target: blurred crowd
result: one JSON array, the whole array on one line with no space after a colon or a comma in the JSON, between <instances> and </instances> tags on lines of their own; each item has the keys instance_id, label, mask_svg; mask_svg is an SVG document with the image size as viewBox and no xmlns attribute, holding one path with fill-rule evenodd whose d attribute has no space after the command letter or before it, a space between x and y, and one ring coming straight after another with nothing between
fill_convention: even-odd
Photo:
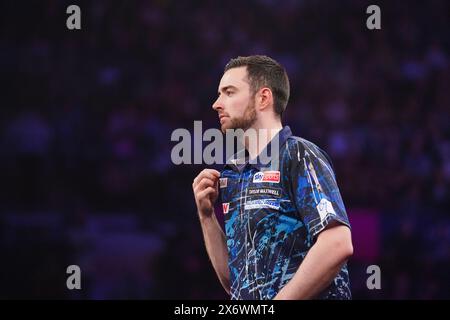
<instances>
[{"instance_id":1,"label":"blurred crowd","mask_svg":"<svg viewBox=\"0 0 450 320\"><path fill-rule=\"evenodd\" d=\"M164 299L227 298L215 276L204 249L190 183L204 165L173 165L170 158L172 130L180 127L193 131L193 120L203 120L203 128L219 127L217 115L211 108L225 63L238 55L267 54L286 66L291 82L291 97L283 120L296 134L319 145L331 156L340 188L351 222L353 209L373 209L379 220L379 253L370 262L355 256L349 264L354 298L415 299L450 298L448 267L450 263L450 39L450 2L435 0L404 3L381 1L382 30L366 29L368 2L352 0L338 1L283 1L255 0L236 3L219 1L78 1L82 14L81 30L69 31L65 25L67 2L50 0L0 4L4 17L0 23L0 66L4 80L0 113L0 218L2 264L0 297L61 298ZM65 286L66 266L78 263L83 271L84 291L68 291ZM368 264L378 264L382 272L382 290L372 291L365 286Z\"/></svg>"}]
</instances>

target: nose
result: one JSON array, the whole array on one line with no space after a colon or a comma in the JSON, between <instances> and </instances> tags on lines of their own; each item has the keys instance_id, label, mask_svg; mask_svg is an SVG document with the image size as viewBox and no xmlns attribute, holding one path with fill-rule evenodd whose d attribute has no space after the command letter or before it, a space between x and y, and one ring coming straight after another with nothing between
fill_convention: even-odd
<instances>
[{"instance_id":1,"label":"nose","mask_svg":"<svg viewBox=\"0 0 450 320\"><path fill-rule=\"evenodd\" d=\"M223 105L220 101L219 102L220 98L216 98L218 99L212 104L212 108L216 111L220 110L218 109L223 109Z\"/></svg>"}]
</instances>

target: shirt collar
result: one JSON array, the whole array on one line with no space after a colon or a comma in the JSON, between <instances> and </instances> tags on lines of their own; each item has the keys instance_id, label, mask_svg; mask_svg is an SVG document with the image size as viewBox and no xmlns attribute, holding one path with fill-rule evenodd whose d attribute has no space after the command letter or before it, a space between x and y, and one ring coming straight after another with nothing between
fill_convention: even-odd
<instances>
[{"instance_id":1,"label":"shirt collar","mask_svg":"<svg viewBox=\"0 0 450 320\"><path fill-rule=\"evenodd\" d=\"M256 157L256 161L252 161L252 163L249 163L249 154L247 150L243 149L239 151L226 161L225 168L229 167L229 168L240 171L247 165L251 166L255 168L260 171L264 168L272 167L271 166L275 159L278 161L278 158L273 156L272 151L275 139L279 139L278 142L278 156L281 152L282 148L290 136L292 136L292 132L289 126L284 126L272 139L257 158ZM271 158L271 161L268 163L262 163L260 156L261 154L265 154Z\"/></svg>"}]
</instances>

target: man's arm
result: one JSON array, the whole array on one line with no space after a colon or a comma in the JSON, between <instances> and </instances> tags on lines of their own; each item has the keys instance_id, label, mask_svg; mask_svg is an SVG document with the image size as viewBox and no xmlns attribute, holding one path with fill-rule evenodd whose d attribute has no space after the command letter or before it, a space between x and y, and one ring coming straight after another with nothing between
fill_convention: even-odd
<instances>
[{"instance_id":1,"label":"man's arm","mask_svg":"<svg viewBox=\"0 0 450 320\"><path fill-rule=\"evenodd\" d=\"M340 271L343 265L353 253L350 226L343 202L331 164L323 151L312 143L297 142L295 150L297 157L293 157L290 169L291 184L290 186L294 202L300 218L307 228L309 235L316 240L301 263L294 276L278 293L275 299L307 299L316 298L322 291L328 287Z\"/></svg>"},{"instance_id":2,"label":"man's arm","mask_svg":"<svg viewBox=\"0 0 450 320\"><path fill-rule=\"evenodd\" d=\"M218 197L218 182L221 174L216 170L210 169L205 169L194 179L193 186L192 184L199 217L207 252L216 273L222 285L227 293L230 294L230 278L228 264L228 254L225 235L218 222L214 210L214 204Z\"/></svg>"},{"instance_id":3,"label":"man's arm","mask_svg":"<svg viewBox=\"0 0 450 320\"><path fill-rule=\"evenodd\" d=\"M315 297L330 285L330 284L340 271L342 266L353 253L353 249L350 229L344 225L331 226L320 233L315 244L310 249L294 276L280 291L274 299L277 300L287 300L310 299Z\"/></svg>"},{"instance_id":4,"label":"man's arm","mask_svg":"<svg viewBox=\"0 0 450 320\"><path fill-rule=\"evenodd\" d=\"M228 264L228 254L225 235L220 226L214 213L209 217L200 217L201 225L205 242L206 249L213 266L220 281L226 292L230 295L230 280Z\"/></svg>"}]
</instances>

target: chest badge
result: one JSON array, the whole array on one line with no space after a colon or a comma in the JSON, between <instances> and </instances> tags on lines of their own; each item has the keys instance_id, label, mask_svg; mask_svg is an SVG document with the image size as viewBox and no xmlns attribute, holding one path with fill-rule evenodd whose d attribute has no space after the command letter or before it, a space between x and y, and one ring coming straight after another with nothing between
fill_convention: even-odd
<instances>
[{"instance_id":1,"label":"chest badge","mask_svg":"<svg viewBox=\"0 0 450 320\"><path fill-rule=\"evenodd\" d=\"M279 183L280 181L280 171L260 171L253 176L253 183L260 183L264 182L275 183Z\"/></svg>"},{"instance_id":2,"label":"chest badge","mask_svg":"<svg viewBox=\"0 0 450 320\"><path fill-rule=\"evenodd\" d=\"M227 214L229 211L229 203L222 203L223 211L224 214Z\"/></svg>"},{"instance_id":3,"label":"chest badge","mask_svg":"<svg viewBox=\"0 0 450 320\"><path fill-rule=\"evenodd\" d=\"M219 187L222 188L226 188L227 186L227 179L229 178L220 178L219 181Z\"/></svg>"}]
</instances>

